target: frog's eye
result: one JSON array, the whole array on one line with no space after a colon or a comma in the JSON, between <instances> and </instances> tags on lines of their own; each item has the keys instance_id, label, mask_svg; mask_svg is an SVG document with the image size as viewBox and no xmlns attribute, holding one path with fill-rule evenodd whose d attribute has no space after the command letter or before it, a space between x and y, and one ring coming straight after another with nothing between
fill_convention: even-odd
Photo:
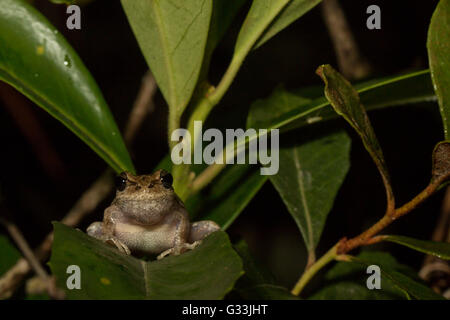
<instances>
[{"instance_id":1,"label":"frog's eye","mask_svg":"<svg viewBox=\"0 0 450 320\"><path fill-rule=\"evenodd\" d=\"M168 189L172 187L173 179L172 175L166 171L164 170L162 170L160 174L160 180L162 183L164 187Z\"/></svg>"},{"instance_id":2,"label":"frog's eye","mask_svg":"<svg viewBox=\"0 0 450 320\"><path fill-rule=\"evenodd\" d=\"M122 191L124 190L126 186L127 178L125 173L121 173L120 175L116 176L115 181L115 185L117 189L117 190Z\"/></svg>"}]
</instances>

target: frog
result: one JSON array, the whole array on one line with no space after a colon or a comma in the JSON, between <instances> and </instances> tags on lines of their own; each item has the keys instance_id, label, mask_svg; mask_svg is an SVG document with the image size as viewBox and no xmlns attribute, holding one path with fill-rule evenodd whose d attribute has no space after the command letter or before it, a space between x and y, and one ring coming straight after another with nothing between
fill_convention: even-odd
<instances>
[{"instance_id":1,"label":"frog","mask_svg":"<svg viewBox=\"0 0 450 320\"><path fill-rule=\"evenodd\" d=\"M195 248L210 234L221 229L218 224L210 220L199 221L191 223L189 219L189 215L182 200L176 194L173 187L173 176L165 169L160 169L151 174L135 175L129 172L123 172L115 177L116 195L110 205L104 210L103 221L97 221L90 224L86 231L88 235L114 246L121 252L127 255L133 254L156 255L158 260L170 255L179 255Z\"/></svg>"}]
</instances>

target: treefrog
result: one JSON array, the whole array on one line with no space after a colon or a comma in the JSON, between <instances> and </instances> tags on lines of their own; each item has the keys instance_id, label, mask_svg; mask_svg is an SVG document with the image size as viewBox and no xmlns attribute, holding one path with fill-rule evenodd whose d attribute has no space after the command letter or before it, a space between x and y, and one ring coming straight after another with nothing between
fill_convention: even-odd
<instances>
[{"instance_id":1,"label":"treefrog","mask_svg":"<svg viewBox=\"0 0 450 320\"><path fill-rule=\"evenodd\" d=\"M114 245L122 252L128 255L132 253L159 254L158 260L170 254L178 255L188 250L194 249L207 235L220 229L214 221L202 221L190 223L188 213L183 203L175 193L172 185L173 179L171 174L164 170L158 170L152 174L146 175L134 175L125 171L117 176L115 181L116 189L116 195L110 206L105 209L103 221L99 222L93 222L87 229L87 234L103 241Z\"/></svg>"}]
</instances>

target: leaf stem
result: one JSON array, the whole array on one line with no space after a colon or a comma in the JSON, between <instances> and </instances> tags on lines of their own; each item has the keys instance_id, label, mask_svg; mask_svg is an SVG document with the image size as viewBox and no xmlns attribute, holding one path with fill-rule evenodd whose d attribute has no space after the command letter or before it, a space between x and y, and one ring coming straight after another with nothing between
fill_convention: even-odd
<instances>
[{"instance_id":1,"label":"leaf stem","mask_svg":"<svg viewBox=\"0 0 450 320\"><path fill-rule=\"evenodd\" d=\"M299 295L303 289L310 280L316 273L330 262L335 259L338 255L337 251L339 243L335 245L326 253L318 260L308 268L307 268L298 281L294 287L291 292L294 295Z\"/></svg>"},{"instance_id":2,"label":"leaf stem","mask_svg":"<svg viewBox=\"0 0 450 320\"><path fill-rule=\"evenodd\" d=\"M187 128L191 137L191 149L193 149L194 144L199 138L194 130L194 121L205 121L211 111L220 101L230 86L242 64L248 52L244 54L235 54L228 68L217 87L208 91L206 95L200 100L194 108L193 112L189 118ZM178 185L185 198L199 191L203 188L216 176L225 168L224 164L210 165L202 174L193 181L188 178L189 174L189 165L184 165L184 167L174 171L175 178L181 182ZM169 119L169 134L170 134L173 126ZM185 184L187 181L189 185L181 186L181 184ZM174 143L170 145L173 147ZM189 187L191 189L187 191Z\"/></svg>"},{"instance_id":3,"label":"leaf stem","mask_svg":"<svg viewBox=\"0 0 450 320\"><path fill-rule=\"evenodd\" d=\"M205 121L211 111L220 101L230 86L242 64L244 60L246 55L240 54L235 54L232 59L229 66L218 85L215 89L211 90L206 94L204 98L200 100L196 106L194 107L194 111L190 117L188 123L188 130L192 138L191 142L194 143L197 137L194 136L194 121Z\"/></svg>"}]
</instances>

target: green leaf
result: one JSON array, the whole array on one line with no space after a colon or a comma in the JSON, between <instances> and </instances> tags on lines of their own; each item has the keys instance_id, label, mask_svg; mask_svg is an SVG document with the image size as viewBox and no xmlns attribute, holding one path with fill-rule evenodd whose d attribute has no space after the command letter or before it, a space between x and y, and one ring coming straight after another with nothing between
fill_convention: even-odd
<instances>
[{"instance_id":1,"label":"green leaf","mask_svg":"<svg viewBox=\"0 0 450 320\"><path fill-rule=\"evenodd\" d=\"M450 20L450 0L441 0L437 6L430 23L428 34L427 44L431 74L437 97L443 122L445 138L450 140L450 53L450 34L449 30Z\"/></svg>"},{"instance_id":2,"label":"green leaf","mask_svg":"<svg viewBox=\"0 0 450 320\"><path fill-rule=\"evenodd\" d=\"M253 0L252 5L243 24L239 33L235 48L235 56L245 56L250 50L260 46L279 32L317 5L322 0L280 0L276 1L266 0Z\"/></svg>"},{"instance_id":3,"label":"green leaf","mask_svg":"<svg viewBox=\"0 0 450 320\"><path fill-rule=\"evenodd\" d=\"M336 112L344 118L356 131L360 136L367 151L368 151L382 176L386 190L388 201L388 205L390 209L394 210L394 197L391 186L389 175L382 151L368 117L365 109L360 100L358 93L346 79L329 65L322 65L317 69L316 73L321 77L325 84L325 96Z\"/></svg>"},{"instance_id":4,"label":"green leaf","mask_svg":"<svg viewBox=\"0 0 450 320\"><path fill-rule=\"evenodd\" d=\"M0 79L10 84L65 125L86 143L108 163L116 171L134 171L133 165L114 120L104 99L96 83L76 53L59 32L49 23L45 17L25 1L21 0L3 0L0 9Z\"/></svg>"},{"instance_id":5,"label":"green leaf","mask_svg":"<svg viewBox=\"0 0 450 320\"><path fill-rule=\"evenodd\" d=\"M308 106L311 103L312 99L304 96L302 94L298 94L286 91L282 86L278 86L268 98L255 101L251 106L247 119L247 128L266 128L271 126L273 122L289 113L293 112L300 107Z\"/></svg>"},{"instance_id":6,"label":"green leaf","mask_svg":"<svg viewBox=\"0 0 450 320\"><path fill-rule=\"evenodd\" d=\"M393 242L427 254L435 256L445 260L450 260L450 243L420 240L408 237L403 236L391 235L383 236L383 240Z\"/></svg>"},{"instance_id":7,"label":"green leaf","mask_svg":"<svg viewBox=\"0 0 450 320\"><path fill-rule=\"evenodd\" d=\"M11 268L18 260L21 256L20 252L15 248L6 236L0 234L0 276L1 276Z\"/></svg>"},{"instance_id":8,"label":"green leaf","mask_svg":"<svg viewBox=\"0 0 450 320\"><path fill-rule=\"evenodd\" d=\"M243 24L239 33L235 48L235 56L245 56L252 48L277 16L290 1L291 0L280 0L276 1L268 0L253 0L251 7Z\"/></svg>"},{"instance_id":9,"label":"green leaf","mask_svg":"<svg viewBox=\"0 0 450 320\"><path fill-rule=\"evenodd\" d=\"M278 87L269 98L258 100L254 102L251 106L247 122L247 127L260 128L279 128L285 130L297 128L320 122L338 117L335 111L330 107L330 103L323 96L323 90L316 90L319 88L309 88L298 90L295 92L289 92L280 87ZM425 70L421 71L399 76L394 76L362 83L355 86L360 96L361 101L365 106L367 111L373 110L384 107L431 100L435 98L429 71ZM278 112L280 104L285 112Z\"/></svg>"},{"instance_id":10,"label":"green leaf","mask_svg":"<svg viewBox=\"0 0 450 320\"><path fill-rule=\"evenodd\" d=\"M216 47L225 34L232 22L238 12L242 7L248 0L236 0L232 1L226 0L213 0L213 6L211 19L207 42L203 62L202 71L200 77L200 81L204 80L207 76L208 71L211 58L213 52Z\"/></svg>"},{"instance_id":11,"label":"green leaf","mask_svg":"<svg viewBox=\"0 0 450 320\"><path fill-rule=\"evenodd\" d=\"M281 12L266 30L260 38L255 46L255 49L259 47L271 38L309 11L322 1L320 0L291 0L284 8Z\"/></svg>"},{"instance_id":12,"label":"green leaf","mask_svg":"<svg viewBox=\"0 0 450 320\"><path fill-rule=\"evenodd\" d=\"M66 281L68 276L66 272L68 265L78 265L81 270L81 290L66 290L67 298L72 299L222 299L227 292L231 290L235 282L242 274L242 261L232 248L226 233L219 231L212 234L206 238L200 246L179 256L170 256L161 260L148 262L121 253L116 249L97 240L80 231L68 227L60 223L54 223L54 240L50 265L52 272L56 277L57 283L61 288L66 288Z\"/></svg>"},{"instance_id":13,"label":"green leaf","mask_svg":"<svg viewBox=\"0 0 450 320\"><path fill-rule=\"evenodd\" d=\"M171 1L163 0L142 1L128 0L120 0L144 56L172 112L180 116L190 100L200 72L206 44L212 9L212 0L175 0Z\"/></svg>"},{"instance_id":14,"label":"green leaf","mask_svg":"<svg viewBox=\"0 0 450 320\"><path fill-rule=\"evenodd\" d=\"M360 263L338 262L326 273L321 283L322 285L320 289L311 295L308 299L317 300L390 300L406 299L404 292L391 283L387 278L381 276L381 289L369 290L366 285L366 281L369 276L366 272L367 266ZM398 263L391 255L385 252L368 251L364 251L357 258L362 259L376 261L380 268L389 268L404 273L413 275L414 271L408 267Z\"/></svg>"},{"instance_id":15,"label":"green leaf","mask_svg":"<svg viewBox=\"0 0 450 320\"><path fill-rule=\"evenodd\" d=\"M273 275L261 264L253 257L245 241L241 239L234 247L235 249L242 259L245 273L243 277L240 278L236 284L235 289L242 298L256 300L299 300L300 298L291 294L288 289L285 288L276 284Z\"/></svg>"},{"instance_id":16,"label":"green leaf","mask_svg":"<svg viewBox=\"0 0 450 320\"><path fill-rule=\"evenodd\" d=\"M359 263L365 265L363 266L377 265L380 267L381 273L381 279L384 280L385 279L400 290L404 292L407 297L411 297L415 299L422 300L443 300L444 298L436 293L430 288L423 284L420 279L416 279L412 278L394 266L385 263L381 260L377 259L361 257L359 258L355 257L351 257L351 262Z\"/></svg>"},{"instance_id":17,"label":"green leaf","mask_svg":"<svg viewBox=\"0 0 450 320\"><path fill-rule=\"evenodd\" d=\"M219 224L225 231L239 215L268 179L268 175L261 175L260 170L258 166L244 165L234 165L224 170L222 174L215 179L210 188L205 190L191 198L186 202L186 206L191 215L197 219L206 220L212 220Z\"/></svg>"},{"instance_id":18,"label":"green leaf","mask_svg":"<svg viewBox=\"0 0 450 320\"><path fill-rule=\"evenodd\" d=\"M334 199L344 179L349 168L350 138L343 132L336 132L322 137L312 137L305 142L297 146L280 149L280 166L278 174L270 176L271 181L277 190L302 233L308 251L312 254L320 238L327 216L333 205Z\"/></svg>"},{"instance_id":19,"label":"green leaf","mask_svg":"<svg viewBox=\"0 0 450 320\"><path fill-rule=\"evenodd\" d=\"M402 299L397 295L391 295L390 293L380 292L377 290L369 290L368 288L361 284L349 281L342 281L324 286L323 288L307 299L312 300L395 300Z\"/></svg>"}]
</instances>

